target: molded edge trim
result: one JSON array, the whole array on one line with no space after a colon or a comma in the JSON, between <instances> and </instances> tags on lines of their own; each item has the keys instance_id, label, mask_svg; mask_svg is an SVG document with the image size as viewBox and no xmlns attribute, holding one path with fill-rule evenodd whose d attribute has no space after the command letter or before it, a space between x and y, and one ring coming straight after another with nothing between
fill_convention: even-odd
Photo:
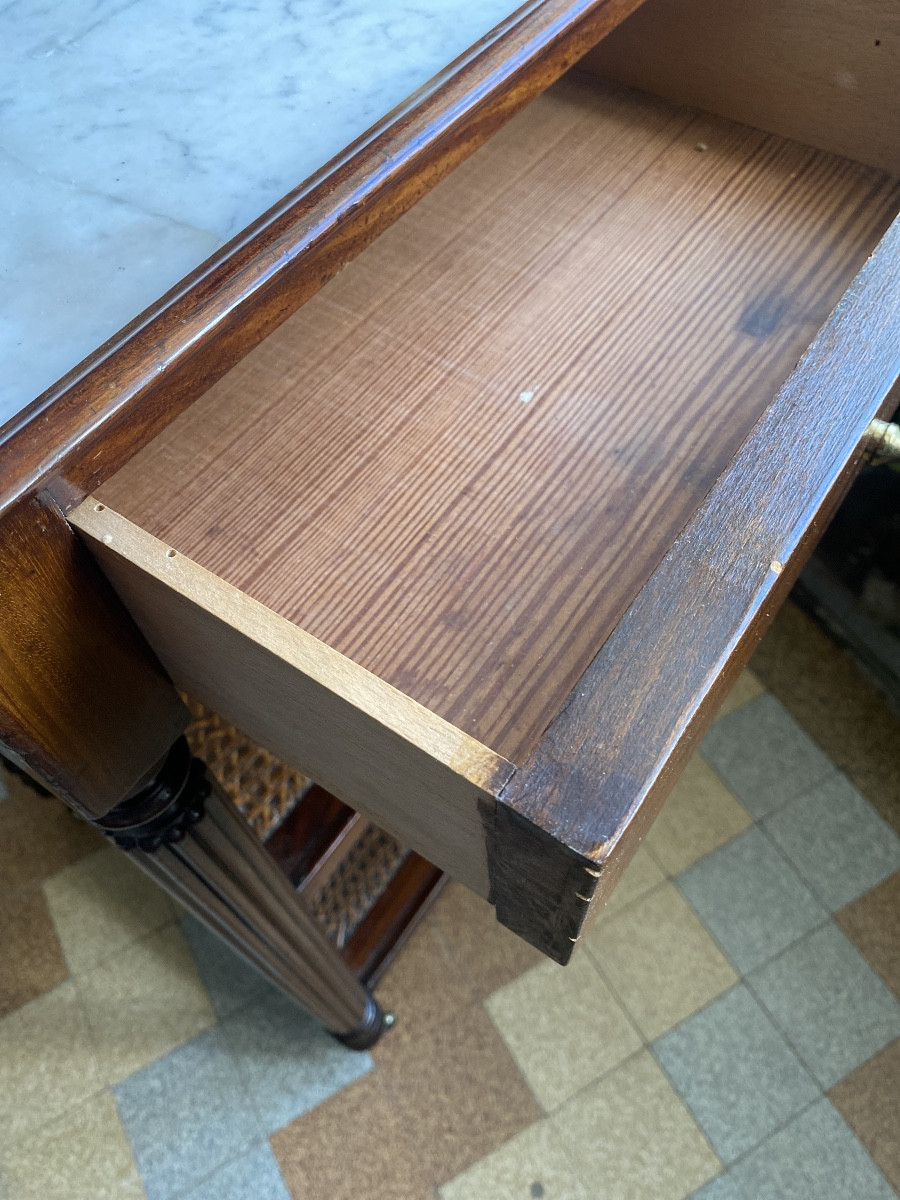
<instances>
[{"instance_id":1,"label":"molded edge trim","mask_svg":"<svg viewBox=\"0 0 900 1200\"><path fill-rule=\"evenodd\" d=\"M308 180L292 192L16 416L0 433L0 512L19 497L62 476L67 483L54 491L67 508L75 505L204 392L462 160L634 11L643 0L531 0Z\"/></svg>"}]
</instances>

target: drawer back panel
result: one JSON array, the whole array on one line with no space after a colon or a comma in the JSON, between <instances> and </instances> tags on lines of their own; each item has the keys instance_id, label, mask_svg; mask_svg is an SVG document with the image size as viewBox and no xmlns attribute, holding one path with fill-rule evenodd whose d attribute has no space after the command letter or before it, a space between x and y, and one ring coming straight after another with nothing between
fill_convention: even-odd
<instances>
[{"instance_id":1,"label":"drawer back panel","mask_svg":"<svg viewBox=\"0 0 900 1200\"><path fill-rule=\"evenodd\" d=\"M893 0L649 0L584 60L584 65L606 77L898 173L900 169L900 5Z\"/></svg>"}]
</instances>

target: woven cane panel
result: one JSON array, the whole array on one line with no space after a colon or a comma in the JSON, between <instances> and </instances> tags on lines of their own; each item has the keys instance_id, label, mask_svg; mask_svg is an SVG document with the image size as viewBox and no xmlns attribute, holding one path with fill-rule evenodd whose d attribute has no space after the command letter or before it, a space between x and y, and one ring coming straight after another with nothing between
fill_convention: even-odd
<instances>
[{"instance_id":1,"label":"woven cane panel","mask_svg":"<svg viewBox=\"0 0 900 1200\"><path fill-rule=\"evenodd\" d=\"M261 839L265 840L301 800L311 782L305 775L287 766L202 705L186 698L193 719L186 733L192 752L204 760L227 794ZM371 910L401 866L408 852L381 829L371 823L317 892L305 897L314 914L337 945L342 947Z\"/></svg>"},{"instance_id":2,"label":"woven cane panel","mask_svg":"<svg viewBox=\"0 0 900 1200\"><path fill-rule=\"evenodd\" d=\"M289 767L198 703L187 700L193 718L186 735L193 753L204 760L232 801L246 818L256 833L264 840L276 828L301 798L310 781L304 774Z\"/></svg>"},{"instance_id":3,"label":"woven cane panel","mask_svg":"<svg viewBox=\"0 0 900 1200\"><path fill-rule=\"evenodd\" d=\"M343 946L383 893L401 866L408 853L399 843L375 825L370 824L322 889L311 901L312 910L328 934L339 947Z\"/></svg>"}]
</instances>

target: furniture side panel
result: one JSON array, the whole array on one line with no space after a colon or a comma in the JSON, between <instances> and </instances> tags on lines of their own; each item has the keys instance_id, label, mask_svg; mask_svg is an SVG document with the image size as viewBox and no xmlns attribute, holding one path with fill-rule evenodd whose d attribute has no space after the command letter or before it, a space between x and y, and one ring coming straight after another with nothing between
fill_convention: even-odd
<instances>
[{"instance_id":1,"label":"furniture side panel","mask_svg":"<svg viewBox=\"0 0 900 1200\"><path fill-rule=\"evenodd\" d=\"M104 816L151 773L187 724L188 713L144 639L58 509L36 497L18 506L0 522L0 752L43 782L72 807L89 818Z\"/></svg>"}]
</instances>

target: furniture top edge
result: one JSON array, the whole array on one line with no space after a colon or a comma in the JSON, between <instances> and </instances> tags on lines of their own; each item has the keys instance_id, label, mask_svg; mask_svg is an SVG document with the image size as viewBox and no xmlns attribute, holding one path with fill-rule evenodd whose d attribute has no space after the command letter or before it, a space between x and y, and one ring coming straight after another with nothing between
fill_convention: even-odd
<instances>
[{"instance_id":1,"label":"furniture top edge","mask_svg":"<svg viewBox=\"0 0 900 1200\"><path fill-rule=\"evenodd\" d=\"M0 429L0 512L66 473L66 467L89 455L104 462L60 496L67 508L107 477L218 378L204 363L189 382L187 396L169 397L149 422L112 451L107 443L126 422L139 423L141 404L188 366L205 344L243 320L253 325L230 367L366 245L379 229L366 233L390 187L410 179L413 193L406 207L437 182L444 172L428 168L443 146L455 140L464 143L460 158L475 149L492 130L475 127L498 107L497 125L557 78L643 0L529 0L502 23L245 230ZM299 268L303 295L254 323L254 314L289 276L296 286ZM405 211L394 199L387 224ZM364 225L348 239L349 224Z\"/></svg>"}]
</instances>

